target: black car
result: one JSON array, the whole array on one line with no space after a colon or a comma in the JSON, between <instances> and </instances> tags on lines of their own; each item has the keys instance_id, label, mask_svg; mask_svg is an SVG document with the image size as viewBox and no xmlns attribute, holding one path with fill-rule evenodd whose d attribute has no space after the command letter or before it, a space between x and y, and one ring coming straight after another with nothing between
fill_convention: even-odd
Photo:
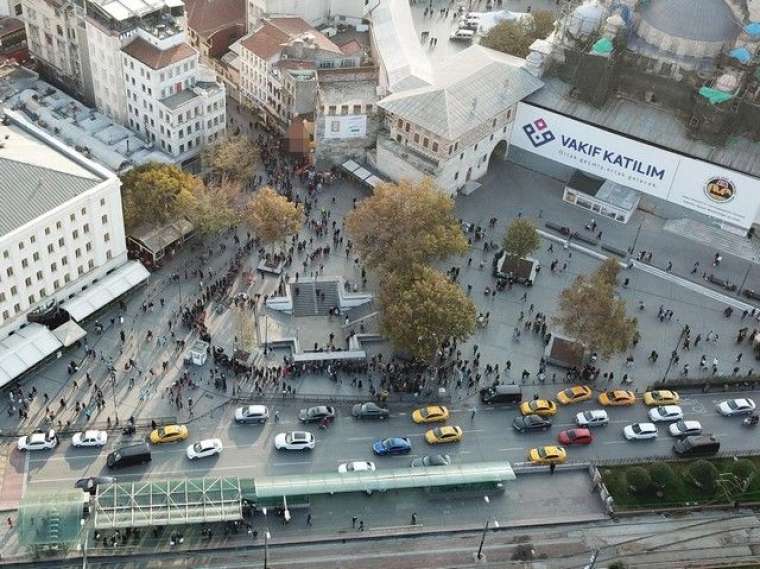
<instances>
[{"instance_id":1,"label":"black car","mask_svg":"<svg viewBox=\"0 0 760 569\"><path fill-rule=\"evenodd\" d=\"M329 406L316 406L306 409L302 409L299 413L299 420L304 423L310 423L319 422L327 418L331 419L335 419L335 411L333 407Z\"/></svg>"},{"instance_id":2,"label":"black car","mask_svg":"<svg viewBox=\"0 0 760 569\"><path fill-rule=\"evenodd\" d=\"M410 465L412 468L417 467L445 466L451 464L451 460L449 455L441 454L435 455L428 455L416 458L411 461Z\"/></svg>"},{"instance_id":3,"label":"black car","mask_svg":"<svg viewBox=\"0 0 760 569\"><path fill-rule=\"evenodd\" d=\"M383 408L372 402L366 402L366 403L354 405L352 409L352 416L358 419L376 419L383 420L388 418L390 414L388 409Z\"/></svg>"},{"instance_id":4,"label":"black car","mask_svg":"<svg viewBox=\"0 0 760 569\"><path fill-rule=\"evenodd\" d=\"M515 417L512 424L513 428L519 432L538 431L545 431L549 429L552 424L550 420L535 414L531 414L531 415Z\"/></svg>"},{"instance_id":5,"label":"black car","mask_svg":"<svg viewBox=\"0 0 760 569\"><path fill-rule=\"evenodd\" d=\"M76 481L74 487L88 492L94 495L99 485L108 485L113 484L117 481L114 477L102 476L98 476L94 477L84 478Z\"/></svg>"}]
</instances>

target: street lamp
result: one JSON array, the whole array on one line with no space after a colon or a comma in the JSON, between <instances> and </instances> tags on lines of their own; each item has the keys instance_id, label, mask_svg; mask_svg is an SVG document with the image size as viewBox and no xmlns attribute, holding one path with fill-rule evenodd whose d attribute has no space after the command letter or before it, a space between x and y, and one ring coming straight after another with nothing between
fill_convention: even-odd
<instances>
[{"instance_id":1,"label":"street lamp","mask_svg":"<svg viewBox=\"0 0 760 569\"><path fill-rule=\"evenodd\" d=\"M265 546L264 557L264 569L268 569L268 543L271 536L270 532L268 527L264 530L264 542ZM265 518L267 517L267 508L263 506L261 510ZM268 526L268 521L266 525Z\"/></svg>"},{"instance_id":2,"label":"street lamp","mask_svg":"<svg viewBox=\"0 0 760 569\"><path fill-rule=\"evenodd\" d=\"M486 520L481 536L479 547L475 558L479 561L485 559L485 555L483 553L483 549L486 536L490 523L490 516ZM490 504L490 498L486 495L483 499L486 504ZM498 528L499 526L498 521L494 520L494 526Z\"/></svg>"}]
</instances>

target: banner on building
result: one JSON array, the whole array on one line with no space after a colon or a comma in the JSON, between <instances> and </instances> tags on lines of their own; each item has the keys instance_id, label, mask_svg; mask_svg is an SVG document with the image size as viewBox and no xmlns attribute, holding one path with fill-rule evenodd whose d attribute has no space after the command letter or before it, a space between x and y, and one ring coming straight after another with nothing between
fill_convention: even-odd
<instances>
[{"instance_id":1,"label":"banner on building","mask_svg":"<svg viewBox=\"0 0 760 569\"><path fill-rule=\"evenodd\" d=\"M325 116L325 126L324 139L340 139L361 138L366 136L367 128L367 115L341 115L339 116Z\"/></svg>"},{"instance_id":2,"label":"banner on building","mask_svg":"<svg viewBox=\"0 0 760 569\"><path fill-rule=\"evenodd\" d=\"M699 212L727 223L744 228L751 227L760 208L760 180L713 164L666 151L525 103L519 103L511 140L511 144L533 153Z\"/></svg>"}]
</instances>

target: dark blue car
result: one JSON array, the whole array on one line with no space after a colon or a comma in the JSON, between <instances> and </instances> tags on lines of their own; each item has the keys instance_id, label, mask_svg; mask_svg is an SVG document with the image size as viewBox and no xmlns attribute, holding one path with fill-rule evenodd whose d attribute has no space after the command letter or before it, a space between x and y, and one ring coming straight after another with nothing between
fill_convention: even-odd
<instances>
[{"instance_id":1,"label":"dark blue car","mask_svg":"<svg viewBox=\"0 0 760 569\"><path fill-rule=\"evenodd\" d=\"M408 454L411 450L411 443L409 439L405 437L392 437L384 440L379 440L373 443L372 448L374 453L379 456L388 455L395 455Z\"/></svg>"}]
</instances>

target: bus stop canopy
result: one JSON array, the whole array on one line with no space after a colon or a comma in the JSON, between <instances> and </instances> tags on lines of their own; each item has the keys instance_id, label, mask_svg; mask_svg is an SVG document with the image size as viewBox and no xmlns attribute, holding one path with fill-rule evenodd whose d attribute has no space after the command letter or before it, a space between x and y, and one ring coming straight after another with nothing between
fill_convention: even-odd
<instances>
[{"instance_id":1,"label":"bus stop canopy","mask_svg":"<svg viewBox=\"0 0 760 569\"><path fill-rule=\"evenodd\" d=\"M24 546L57 546L75 543L79 540L84 516L84 506L88 498L87 494L77 489L68 489L51 492L28 492L24 497L19 507L16 523L18 532L19 543Z\"/></svg>"},{"instance_id":2,"label":"bus stop canopy","mask_svg":"<svg viewBox=\"0 0 760 569\"><path fill-rule=\"evenodd\" d=\"M236 476L228 478L210 478L120 483L99 487L96 495L94 529L129 528L242 520L241 482Z\"/></svg>"},{"instance_id":3,"label":"bus stop canopy","mask_svg":"<svg viewBox=\"0 0 760 569\"><path fill-rule=\"evenodd\" d=\"M516 476L508 462L479 462L463 464L431 467L384 469L373 472L356 472L348 473L328 472L296 475L259 477L254 480L255 496L256 500L294 496L304 496L339 493L384 491L397 489L424 488L489 483L498 483L514 480Z\"/></svg>"}]
</instances>

